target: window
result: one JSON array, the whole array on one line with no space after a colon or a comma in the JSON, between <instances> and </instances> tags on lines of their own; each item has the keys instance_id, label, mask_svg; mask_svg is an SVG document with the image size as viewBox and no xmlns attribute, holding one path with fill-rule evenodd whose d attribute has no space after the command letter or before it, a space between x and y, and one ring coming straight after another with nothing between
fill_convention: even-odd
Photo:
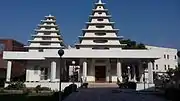
<instances>
[{"instance_id":1,"label":"window","mask_svg":"<svg viewBox=\"0 0 180 101\"><path fill-rule=\"evenodd\" d=\"M156 64L156 70L158 70L158 64Z\"/></svg>"},{"instance_id":2,"label":"window","mask_svg":"<svg viewBox=\"0 0 180 101\"><path fill-rule=\"evenodd\" d=\"M169 55L167 55L167 59L169 59Z\"/></svg>"},{"instance_id":3,"label":"window","mask_svg":"<svg viewBox=\"0 0 180 101\"><path fill-rule=\"evenodd\" d=\"M0 44L0 52L4 51L5 47L5 44L1 43Z\"/></svg>"},{"instance_id":4,"label":"window","mask_svg":"<svg viewBox=\"0 0 180 101\"><path fill-rule=\"evenodd\" d=\"M168 65L168 69L170 69L170 65Z\"/></svg>"},{"instance_id":5,"label":"window","mask_svg":"<svg viewBox=\"0 0 180 101\"><path fill-rule=\"evenodd\" d=\"M166 55L164 55L164 58L166 58Z\"/></svg>"},{"instance_id":6,"label":"window","mask_svg":"<svg viewBox=\"0 0 180 101\"><path fill-rule=\"evenodd\" d=\"M166 65L164 65L164 70L167 70Z\"/></svg>"},{"instance_id":7,"label":"window","mask_svg":"<svg viewBox=\"0 0 180 101\"><path fill-rule=\"evenodd\" d=\"M177 59L176 54L174 58Z\"/></svg>"},{"instance_id":8,"label":"window","mask_svg":"<svg viewBox=\"0 0 180 101\"><path fill-rule=\"evenodd\" d=\"M98 25L98 26L95 27L97 28L102 28L106 27L102 25Z\"/></svg>"},{"instance_id":9,"label":"window","mask_svg":"<svg viewBox=\"0 0 180 101\"><path fill-rule=\"evenodd\" d=\"M107 43L109 41L107 40L93 40L94 43Z\"/></svg>"},{"instance_id":10,"label":"window","mask_svg":"<svg viewBox=\"0 0 180 101\"><path fill-rule=\"evenodd\" d=\"M102 36L106 35L106 33L95 33L95 35Z\"/></svg>"},{"instance_id":11,"label":"window","mask_svg":"<svg viewBox=\"0 0 180 101\"><path fill-rule=\"evenodd\" d=\"M102 18L98 19L96 20L98 21L103 21L105 19L100 19Z\"/></svg>"}]
</instances>

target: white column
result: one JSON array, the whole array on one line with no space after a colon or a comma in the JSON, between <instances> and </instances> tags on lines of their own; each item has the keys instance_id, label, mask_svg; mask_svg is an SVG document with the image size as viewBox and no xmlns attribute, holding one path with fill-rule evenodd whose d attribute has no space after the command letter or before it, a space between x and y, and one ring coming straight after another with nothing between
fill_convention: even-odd
<instances>
[{"instance_id":1,"label":"white column","mask_svg":"<svg viewBox=\"0 0 180 101\"><path fill-rule=\"evenodd\" d=\"M83 82L86 82L87 80L87 60L84 60L83 65Z\"/></svg>"},{"instance_id":2,"label":"white column","mask_svg":"<svg viewBox=\"0 0 180 101\"><path fill-rule=\"evenodd\" d=\"M122 82L122 72L121 63L119 59L117 59L117 77L120 82Z\"/></svg>"},{"instance_id":3,"label":"white column","mask_svg":"<svg viewBox=\"0 0 180 101\"><path fill-rule=\"evenodd\" d=\"M153 73L152 69L154 65L154 62L149 62L148 65L148 83L152 84L153 82Z\"/></svg>"},{"instance_id":4,"label":"white column","mask_svg":"<svg viewBox=\"0 0 180 101\"><path fill-rule=\"evenodd\" d=\"M7 61L7 69L6 78L6 82L10 82L11 76L11 71L12 65L12 61Z\"/></svg>"},{"instance_id":5,"label":"white column","mask_svg":"<svg viewBox=\"0 0 180 101\"><path fill-rule=\"evenodd\" d=\"M128 70L128 79L129 77L128 81L131 81L131 66L127 66Z\"/></svg>"},{"instance_id":6,"label":"white column","mask_svg":"<svg viewBox=\"0 0 180 101\"><path fill-rule=\"evenodd\" d=\"M51 63L51 77L50 78L51 82L54 82L56 78L56 63L57 62L53 61Z\"/></svg>"}]
</instances>

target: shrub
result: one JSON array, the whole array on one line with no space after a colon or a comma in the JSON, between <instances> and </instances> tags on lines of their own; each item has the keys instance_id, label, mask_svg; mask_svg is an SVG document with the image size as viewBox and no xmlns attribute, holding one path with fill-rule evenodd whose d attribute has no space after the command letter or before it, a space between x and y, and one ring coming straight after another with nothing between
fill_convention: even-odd
<instances>
[{"instance_id":1,"label":"shrub","mask_svg":"<svg viewBox=\"0 0 180 101\"><path fill-rule=\"evenodd\" d=\"M63 99L70 95L71 93L77 91L77 85L76 84L72 84L66 87L65 88L63 93L62 96Z\"/></svg>"},{"instance_id":2,"label":"shrub","mask_svg":"<svg viewBox=\"0 0 180 101\"><path fill-rule=\"evenodd\" d=\"M27 87L25 85L23 82L14 82L16 83L12 83L8 85L5 89L10 90L22 90Z\"/></svg>"},{"instance_id":3,"label":"shrub","mask_svg":"<svg viewBox=\"0 0 180 101\"><path fill-rule=\"evenodd\" d=\"M68 87L65 87L63 95L63 97L65 97L72 93L71 87L70 86L66 86Z\"/></svg>"},{"instance_id":4,"label":"shrub","mask_svg":"<svg viewBox=\"0 0 180 101\"><path fill-rule=\"evenodd\" d=\"M84 83L80 86L83 88L88 88L88 83Z\"/></svg>"},{"instance_id":5,"label":"shrub","mask_svg":"<svg viewBox=\"0 0 180 101\"><path fill-rule=\"evenodd\" d=\"M130 89L136 89L136 85L137 86L135 82L124 82L126 83L122 83L118 84L119 88Z\"/></svg>"},{"instance_id":6,"label":"shrub","mask_svg":"<svg viewBox=\"0 0 180 101\"><path fill-rule=\"evenodd\" d=\"M128 84L127 84L129 89L136 89L136 83L134 82L128 82Z\"/></svg>"},{"instance_id":7,"label":"shrub","mask_svg":"<svg viewBox=\"0 0 180 101\"><path fill-rule=\"evenodd\" d=\"M4 87L5 81L5 79L0 79L0 87Z\"/></svg>"},{"instance_id":8,"label":"shrub","mask_svg":"<svg viewBox=\"0 0 180 101\"><path fill-rule=\"evenodd\" d=\"M70 87L72 92L73 92L77 91L77 85L76 84L72 84L68 86Z\"/></svg>"},{"instance_id":9,"label":"shrub","mask_svg":"<svg viewBox=\"0 0 180 101\"><path fill-rule=\"evenodd\" d=\"M39 93L41 86L42 85L39 85L35 87L36 94L37 93Z\"/></svg>"},{"instance_id":10,"label":"shrub","mask_svg":"<svg viewBox=\"0 0 180 101\"><path fill-rule=\"evenodd\" d=\"M31 93L32 93L32 89L26 88L27 89L23 89L23 94L27 95Z\"/></svg>"},{"instance_id":11,"label":"shrub","mask_svg":"<svg viewBox=\"0 0 180 101\"><path fill-rule=\"evenodd\" d=\"M47 87L41 87L40 90L43 91L51 91L51 89Z\"/></svg>"},{"instance_id":12,"label":"shrub","mask_svg":"<svg viewBox=\"0 0 180 101\"><path fill-rule=\"evenodd\" d=\"M0 89L0 93L5 93L4 89Z\"/></svg>"},{"instance_id":13,"label":"shrub","mask_svg":"<svg viewBox=\"0 0 180 101\"><path fill-rule=\"evenodd\" d=\"M51 89L47 87L41 87L41 85L39 85L35 87L36 94L37 93L39 93L39 91L51 91Z\"/></svg>"}]
</instances>

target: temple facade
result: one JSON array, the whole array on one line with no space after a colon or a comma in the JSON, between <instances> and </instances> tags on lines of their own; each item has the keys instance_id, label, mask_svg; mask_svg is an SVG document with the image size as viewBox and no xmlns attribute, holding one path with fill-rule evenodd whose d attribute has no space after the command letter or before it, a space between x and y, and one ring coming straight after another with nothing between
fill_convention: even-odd
<instances>
[{"instance_id":1,"label":"temple facade","mask_svg":"<svg viewBox=\"0 0 180 101\"><path fill-rule=\"evenodd\" d=\"M72 78L80 86L80 82L87 83L111 83L124 82L125 78L123 77L128 77L128 81L132 81L137 82L137 90L143 89L143 83L145 82L147 87L154 87L153 78L153 74L154 62L162 57L157 51L152 49L136 50L127 50L121 48L126 44L121 44L120 41L123 37L118 35L119 29L115 29L114 22L111 21L111 16L106 8L105 3L99 0L95 5L89 18L88 22L86 22L86 28L82 29L82 34L79 38L79 42L75 44L76 48L68 48L64 42L62 36L58 27L55 16L50 15L45 17L38 26L34 33L32 40L29 40L29 45L24 47L28 47L28 52L17 52L5 51L4 54L3 59L7 61L7 74L6 79L7 85L11 80L11 73L12 61L27 61L26 67L26 81L25 83L27 87L35 87L38 85L49 87L54 90L59 90L59 82L62 81L62 86L61 90L71 82ZM58 53L59 49L64 49L64 54L61 59ZM143 77L145 80L144 82Z\"/></svg>"}]
</instances>

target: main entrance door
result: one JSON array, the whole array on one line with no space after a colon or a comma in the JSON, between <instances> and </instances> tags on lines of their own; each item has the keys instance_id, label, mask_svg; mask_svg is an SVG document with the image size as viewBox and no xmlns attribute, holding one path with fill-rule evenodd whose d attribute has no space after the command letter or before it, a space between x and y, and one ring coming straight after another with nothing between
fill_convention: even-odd
<instances>
[{"instance_id":1,"label":"main entrance door","mask_svg":"<svg viewBox=\"0 0 180 101\"><path fill-rule=\"evenodd\" d=\"M95 66L95 78L96 82L105 82L106 80L106 67L104 66Z\"/></svg>"}]
</instances>

